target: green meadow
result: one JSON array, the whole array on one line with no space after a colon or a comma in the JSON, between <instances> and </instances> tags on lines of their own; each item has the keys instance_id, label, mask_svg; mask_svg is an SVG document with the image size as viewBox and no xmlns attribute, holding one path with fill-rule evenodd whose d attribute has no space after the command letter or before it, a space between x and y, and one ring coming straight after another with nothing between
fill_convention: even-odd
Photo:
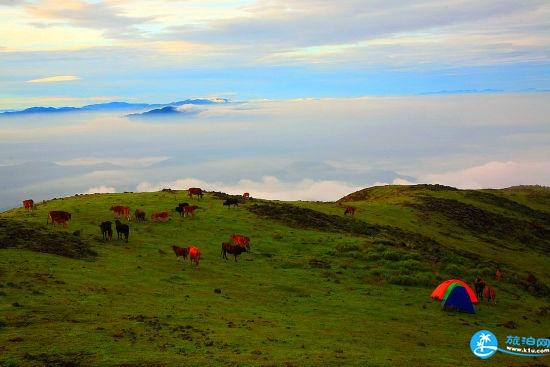
<instances>
[{"instance_id":1,"label":"green meadow","mask_svg":"<svg viewBox=\"0 0 550 367\"><path fill-rule=\"evenodd\" d=\"M507 335L547 337L550 324L549 282L550 216L550 188L520 187L500 190L460 190L439 186L419 185L374 187L354 193L337 202L282 202L252 199L231 210L221 204L226 194L208 192L203 199L189 199L184 191L82 195L41 202L32 213L18 207L0 214L0 366L510 366L550 366L550 357L534 358L516 357L498 353L489 360L479 360L469 350L470 337L481 328L493 331L503 345ZM456 277L471 283L478 274L497 290L496 305L478 304L475 315L442 311L439 301L430 300L430 292L443 280ZM170 210L169 222L131 221L129 243L120 240L102 241L98 223L115 218L109 207L123 205L144 210L148 217L153 211ZM221 243L235 232L251 237L251 252L242 254L237 262L220 258ZM197 269L187 261L177 261L171 246L198 246L204 254ZM45 225L49 210L66 210L73 214L67 228ZM181 218L173 209L180 201L200 205L194 216ZM346 205L357 208L354 218L343 216ZM493 280L496 268L502 269L504 280ZM535 284L525 281L530 273L537 279Z\"/></svg>"}]
</instances>

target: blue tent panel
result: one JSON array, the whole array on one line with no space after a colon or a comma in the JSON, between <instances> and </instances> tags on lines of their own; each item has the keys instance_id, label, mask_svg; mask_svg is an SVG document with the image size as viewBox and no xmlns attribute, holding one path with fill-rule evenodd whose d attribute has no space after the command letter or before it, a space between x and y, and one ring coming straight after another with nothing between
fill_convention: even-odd
<instances>
[{"instance_id":1,"label":"blue tent panel","mask_svg":"<svg viewBox=\"0 0 550 367\"><path fill-rule=\"evenodd\" d=\"M446 299L442 301L442 305L444 309L450 310L454 310L469 313L475 313L475 309L465 288L461 286L456 286L451 292Z\"/></svg>"}]
</instances>

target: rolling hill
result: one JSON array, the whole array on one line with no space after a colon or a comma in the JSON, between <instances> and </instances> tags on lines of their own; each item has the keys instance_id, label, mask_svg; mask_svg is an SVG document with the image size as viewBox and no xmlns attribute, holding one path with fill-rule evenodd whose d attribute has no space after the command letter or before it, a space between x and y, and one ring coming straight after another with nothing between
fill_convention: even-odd
<instances>
[{"instance_id":1,"label":"rolling hill","mask_svg":"<svg viewBox=\"0 0 550 367\"><path fill-rule=\"evenodd\" d=\"M535 186L522 186L499 190L463 190L437 185L371 187L351 194L335 202L286 202L252 199L236 208L222 207L222 200L231 196L209 191L202 200L188 199L184 191L164 190L160 192L81 195L41 202L32 213L18 207L0 214L0 365L5 366L104 366L258 365L269 366L504 366L545 366L545 358L520 358L499 353L489 360L478 360L469 350L469 339L477 330L488 329L504 340L508 334L545 337L550 326L549 311L550 188ZM439 303L429 299L430 292L442 280L456 276L470 282L479 274L497 290L497 305L479 304L475 315L441 311ZM118 203L150 212L170 209L171 219L167 222L130 222L130 243L118 240L102 241L98 226L101 221L115 219L108 208ZM251 237L251 252L243 254L238 262L221 260L219 246L235 232ZM170 246L192 244L202 248L203 258L198 268L176 260ZM68 229L44 224L49 210L67 210L73 214ZM181 218L172 209L180 202L191 202L200 206L194 217ZM343 216L346 205L357 208L354 218ZM492 279L498 267L505 276L500 282Z\"/></svg>"}]
</instances>

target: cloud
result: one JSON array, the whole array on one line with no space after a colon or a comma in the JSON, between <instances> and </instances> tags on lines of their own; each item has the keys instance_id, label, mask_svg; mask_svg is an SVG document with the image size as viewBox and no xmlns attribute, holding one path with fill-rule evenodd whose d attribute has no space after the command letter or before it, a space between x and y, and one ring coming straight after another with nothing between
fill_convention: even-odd
<instances>
[{"instance_id":1,"label":"cloud","mask_svg":"<svg viewBox=\"0 0 550 367\"><path fill-rule=\"evenodd\" d=\"M57 82L61 82L79 80L80 78L76 76L70 75L64 75L60 76L54 76L36 79L26 81L26 83L44 83Z\"/></svg>"},{"instance_id":2,"label":"cloud","mask_svg":"<svg viewBox=\"0 0 550 367\"><path fill-rule=\"evenodd\" d=\"M27 5L26 9L30 15L37 19L46 20L52 22L56 22L67 23L76 27L98 29L104 31L105 38L115 38L140 37L142 32L136 27L153 19L149 16L137 17L126 16L123 11L116 6L116 2L88 2L80 0L43 0L37 4Z\"/></svg>"},{"instance_id":3,"label":"cloud","mask_svg":"<svg viewBox=\"0 0 550 367\"><path fill-rule=\"evenodd\" d=\"M58 161L54 163L63 166L87 166L103 164L111 164L123 167L148 167L152 165L166 160L170 158L166 156L153 156L134 158L130 158L110 157L102 158L96 157L90 156L92 157L83 157L66 160Z\"/></svg>"},{"instance_id":4,"label":"cloud","mask_svg":"<svg viewBox=\"0 0 550 367\"><path fill-rule=\"evenodd\" d=\"M260 181L246 180L241 180L237 183L232 185L225 184L222 182L207 182L194 178L178 179L178 180L155 183L143 182L137 185L136 191L158 191L164 188L168 188L184 190L190 187L200 187L209 191L220 191L232 194L240 195L244 192L249 192L253 197L274 200L309 200L334 201L352 192L359 190L364 187L346 184L345 182L324 180L316 181L308 179L304 179L298 182L284 182L273 176L264 176Z\"/></svg>"},{"instance_id":5,"label":"cloud","mask_svg":"<svg viewBox=\"0 0 550 367\"><path fill-rule=\"evenodd\" d=\"M15 6L20 5L26 3L26 0L0 0L0 6Z\"/></svg>"},{"instance_id":6,"label":"cloud","mask_svg":"<svg viewBox=\"0 0 550 367\"><path fill-rule=\"evenodd\" d=\"M103 186L93 187L92 187L85 192L84 191L85 194L104 193L116 193L116 189L113 187L106 186L102 185Z\"/></svg>"},{"instance_id":7,"label":"cloud","mask_svg":"<svg viewBox=\"0 0 550 367\"><path fill-rule=\"evenodd\" d=\"M520 2L513 0L494 1L486 0L439 1L435 0L411 1L371 1L367 3L360 0L329 2L322 0L306 0L298 3L291 0L268 1L264 0L242 9L244 13L233 17L214 20L198 25L188 24L170 28L172 33L167 33L166 37L181 38L199 43L231 45L237 54L246 54L248 60L258 63L274 64L289 63L379 65L383 64L416 66L440 64L467 65L491 64L516 61L548 60L549 42L547 18L550 7L547 1L537 0Z\"/></svg>"},{"instance_id":8,"label":"cloud","mask_svg":"<svg viewBox=\"0 0 550 367\"><path fill-rule=\"evenodd\" d=\"M437 183L462 188L502 188L516 185L529 184L538 184L550 186L550 162L530 161L491 161L484 164L463 169L441 173L424 175L420 180L430 183Z\"/></svg>"}]
</instances>

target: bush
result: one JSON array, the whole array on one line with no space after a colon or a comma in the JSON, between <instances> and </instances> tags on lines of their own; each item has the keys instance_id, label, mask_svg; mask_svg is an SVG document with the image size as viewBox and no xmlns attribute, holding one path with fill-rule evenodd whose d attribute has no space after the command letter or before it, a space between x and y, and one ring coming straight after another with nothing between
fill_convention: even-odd
<instances>
[{"instance_id":1,"label":"bush","mask_svg":"<svg viewBox=\"0 0 550 367\"><path fill-rule=\"evenodd\" d=\"M434 285L437 281L434 275L430 273L426 272L421 272L423 273L418 273L413 276L411 275L393 275L388 281L392 284L402 285L409 286L426 286L430 287Z\"/></svg>"},{"instance_id":2,"label":"bush","mask_svg":"<svg viewBox=\"0 0 550 367\"><path fill-rule=\"evenodd\" d=\"M388 249L383 252L382 257L386 260L394 261L398 261L402 259L404 257L402 253L396 252Z\"/></svg>"},{"instance_id":3,"label":"bush","mask_svg":"<svg viewBox=\"0 0 550 367\"><path fill-rule=\"evenodd\" d=\"M464 271L463 267L456 264L447 264L449 265L445 266L445 271L452 277L461 277L464 275Z\"/></svg>"}]
</instances>

